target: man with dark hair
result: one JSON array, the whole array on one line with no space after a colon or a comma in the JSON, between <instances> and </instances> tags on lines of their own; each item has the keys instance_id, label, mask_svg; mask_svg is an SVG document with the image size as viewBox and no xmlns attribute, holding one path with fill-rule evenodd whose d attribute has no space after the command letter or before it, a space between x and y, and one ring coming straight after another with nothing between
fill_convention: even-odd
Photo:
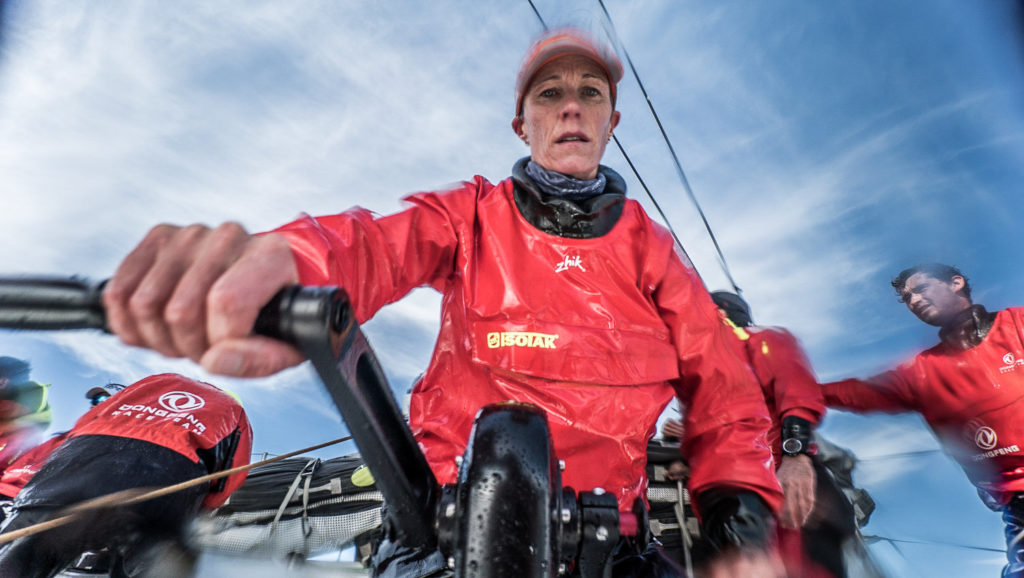
<instances>
[{"instance_id":1,"label":"man with dark hair","mask_svg":"<svg viewBox=\"0 0 1024 578\"><path fill-rule=\"evenodd\" d=\"M742 348L742 353L760 383L772 420L769 441L785 497L781 518L780 544L789 575L807 577L846 577L842 553L843 541L856 530L853 509L817 458L811 435L826 411L822 394L809 362L796 338L784 328L753 326L749 305L739 295L725 291L711 292L712 299L731 324Z\"/></svg>"},{"instance_id":2,"label":"man with dark hair","mask_svg":"<svg viewBox=\"0 0 1024 578\"><path fill-rule=\"evenodd\" d=\"M993 313L972 302L967 278L957 268L932 262L905 269L891 282L901 300L922 322L939 327L940 343L894 369L866 380L849 379L824 385L824 393L828 406L851 411L920 412L946 450L960 465L989 508L1002 511L1006 529L1008 563L1003 570L1003 577L1024 577L1024 450L1024 342L1024 308L1010 308Z\"/></svg>"},{"instance_id":3,"label":"man with dark hair","mask_svg":"<svg viewBox=\"0 0 1024 578\"><path fill-rule=\"evenodd\" d=\"M923 273L932 278L948 283L952 282L954 277L960 277L963 281L963 286L959 292L963 296L970 300L971 296L971 289L967 278L960 270L955 267L938 263L922 263L906 269L901 272L890 282L903 303L903 292L909 278L919 273Z\"/></svg>"}]
</instances>

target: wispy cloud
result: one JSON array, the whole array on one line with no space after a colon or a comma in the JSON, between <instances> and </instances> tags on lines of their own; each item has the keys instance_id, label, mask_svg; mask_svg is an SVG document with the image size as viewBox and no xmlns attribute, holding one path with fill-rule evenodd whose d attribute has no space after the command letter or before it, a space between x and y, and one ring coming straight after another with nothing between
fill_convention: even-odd
<instances>
[{"instance_id":1,"label":"wispy cloud","mask_svg":"<svg viewBox=\"0 0 1024 578\"><path fill-rule=\"evenodd\" d=\"M299 404L307 411L329 419L337 419L337 412L332 406L323 404L321 397L304 395L315 388L321 388L311 369L304 365L263 379L237 379L206 373L201 367L186 359L169 359L154 352L123 346L114 336L104 336L89 332L54 332L48 340L84 366L97 368L97 375L103 379L128 385L147 376L160 373L177 373L231 390L239 394L247 405L266 411L271 409L283 399L288 399L291 404Z\"/></svg>"},{"instance_id":2,"label":"wispy cloud","mask_svg":"<svg viewBox=\"0 0 1024 578\"><path fill-rule=\"evenodd\" d=\"M111 274L122 256L156 223L237 220L253 231L269 229L300 213L331 214L358 204L385 215L399 208L402 193L435 188L478 173L497 181L526 150L509 129L514 71L538 21L527 4L382 2L348 3L313 0L300 3L259 2L180 5L156 2L74 5L33 1L8 10L0 72L0 272L80 273L98 278ZM1021 68L1013 59L992 57L979 67L977 45L1001 32L979 27L973 11L1001 11L942 2L926 12L890 3L842 1L819 7L796 1L755 7L746 2L676 2L637 0L608 6L758 322L787 326L801 338L823 378L866 373L908 354L932 335L897 305L885 281L908 261L928 257L970 264L982 282L978 294L1001 304L1020 304L1019 244L1022 116L1019 109ZM239 390L273 424L273 399L300 407L334 427L337 418L306 367L264 380L228 381L204 374L191 362L168 360L93 335L33 336L101 373L129 380L150 372L177 371ZM628 79L619 90L623 121L617 131L712 290L728 286L703 227L684 194L638 88ZM425 368L438 326L438 297L426 289L380 312L365 328L396 388L403 389ZM893 452L935 447L931 435L918 424L880 419L869 428L836 430L837 440L867 457L878 443ZM537 2L549 22L605 26L595 2ZM881 488L902 483L915 464L865 460L858 479ZM611 148L605 160L629 176L626 165Z\"/></svg>"}]
</instances>

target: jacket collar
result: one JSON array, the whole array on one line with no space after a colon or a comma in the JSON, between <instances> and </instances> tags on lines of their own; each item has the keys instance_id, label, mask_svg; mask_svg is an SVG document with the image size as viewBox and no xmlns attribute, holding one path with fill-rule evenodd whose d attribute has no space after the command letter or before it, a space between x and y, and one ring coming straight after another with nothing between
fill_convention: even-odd
<instances>
[{"instance_id":1,"label":"jacket collar","mask_svg":"<svg viewBox=\"0 0 1024 578\"><path fill-rule=\"evenodd\" d=\"M939 336L942 342L951 347L958 350L965 350L975 347L983 341L993 324L997 313L989 313L984 306L976 304L958 314L956 318L947 326L940 329Z\"/></svg>"},{"instance_id":2,"label":"jacket collar","mask_svg":"<svg viewBox=\"0 0 1024 578\"><path fill-rule=\"evenodd\" d=\"M517 208L526 220L545 233L568 238L592 238L602 236L610 231L620 218L624 205L626 186L624 180L616 171L602 165L597 170L606 177L606 185L603 192L581 201L575 201L542 193L524 170L530 157L525 157L514 164L512 172L514 184L514 197Z\"/></svg>"}]
</instances>

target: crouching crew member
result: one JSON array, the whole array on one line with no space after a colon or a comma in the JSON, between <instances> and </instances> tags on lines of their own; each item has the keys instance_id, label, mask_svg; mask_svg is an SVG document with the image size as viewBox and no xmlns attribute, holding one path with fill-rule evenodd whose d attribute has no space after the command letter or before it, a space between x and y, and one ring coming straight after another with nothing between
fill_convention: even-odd
<instances>
[{"instance_id":1,"label":"crouching crew member","mask_svg":"<svg viewBox=\"0 0 1024 578\"><path fill-rule=\"evenodd\" d=\"M83 415L41 468L17 495L12 514L1 530L8 533L60 515L65 507L125 489L164 487L249 463L252 433L244 410L234 396L209 384L172 374L161 374L145 378L110 397ZM55 575L82 552L107 548L121 559L112 575L137 575L158 553L164 558L160 569L175 575L188 575L194 557L183 540L187 524L201 508L217 508L244 481L245 471L232 476L141 503L87 513L61 527L16 540L0 550L0 577Z\"/></svg>"}]
</instances>

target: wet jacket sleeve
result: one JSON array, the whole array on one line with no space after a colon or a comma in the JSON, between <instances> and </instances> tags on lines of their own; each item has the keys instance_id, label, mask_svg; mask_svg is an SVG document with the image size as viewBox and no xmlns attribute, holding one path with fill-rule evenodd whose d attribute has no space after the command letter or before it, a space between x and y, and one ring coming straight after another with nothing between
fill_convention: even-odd
<instances>
[{"instance_id":1,"label":"wet jacket sleeve","mask_svg":"<svg viewBox=\"0 0 1024 578\"><path fill-rule=\"evenodd\" d=\"M789 332L783 329L773 328L762 333L764 339L758 344L751 344L758 349L751 353L760 357L761 363L765 364L773 378L771 382L777 417L780 422L787 417L797 417L808 421L813 425L819 424L825 411L824 397L810 364L796 338Z\"/></svg>"},{"instance_id":2,"label":"wet jacket sleeve","mask_svg":"<svg viewBox=\"0 0 1024 578\"><path fill-rule=\"evenodd\" d=\"M393 215L379 217L359 207L337 215L313 218L305 216L271 232L284 236L292 247L301 283L307 285L337 285L345 288L353 304L358 321L364 322L374 315L380 308L399 299L416 287L430 285L441 291L448 276L453 275L458 241L452 219L471 218L479 182L468 182L444 194L423 193L407 197L408 208Z\"/></svg>"},{"instance_id":3,"label":"wet jacket sleeve","mask_svg":"<svg viewBox=\"0 0 1024 578\"><path fill-rule=\"evenodd\" d=\"M911 385L902 369L896 369L878 375L866 380L850 379L827 383L822 386L826 404L833 408L851 411L877 411L893 413L916 409Z\"/></svg>"},{"instance_id":4,"label":"wet jacket sleeve","mask_svg":"<svg viewBox=\"0 0 1024 578\"><path fill-rule=\"evenodd\" d=\"M694 271L676 257L668 257L664 277L654 294L661 315L668 326L678 352L680 377L674 384L678 395L686 410L682 453L691 465L690 491L695 495L718 486L754 492L776 512L781 507L782 493L774 472L767 434L771 423L761 389L747 363L727 340L733 337Z\"/></svg>"}]
</instances>

